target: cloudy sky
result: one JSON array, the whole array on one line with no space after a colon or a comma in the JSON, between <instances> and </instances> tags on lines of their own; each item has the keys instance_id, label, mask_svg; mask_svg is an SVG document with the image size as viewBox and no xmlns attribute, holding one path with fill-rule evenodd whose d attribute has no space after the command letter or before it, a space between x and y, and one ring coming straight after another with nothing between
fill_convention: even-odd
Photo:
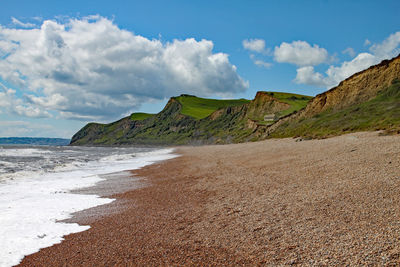
<instances>
[{"instance_id":1,"label":"cloudy sky","mask_svg":"<svg viewBox=\"0 0 400 267\"><path fill-rule=\"evenodd\" d=\"M381 61L396 56L400 53L400 1L369 1L365 0L343 1L234 1L173 1L88 1L34 1L0 0L0 136L20 136L69 137L89 121L110 122L133 112L142 111L155 113L162 109L169 97L185 93L206 97L229 98L253 98L257 90L292 92L310 95L316 95L336 85L342 80L357 72Z\"/></svg>"}]
</instances>

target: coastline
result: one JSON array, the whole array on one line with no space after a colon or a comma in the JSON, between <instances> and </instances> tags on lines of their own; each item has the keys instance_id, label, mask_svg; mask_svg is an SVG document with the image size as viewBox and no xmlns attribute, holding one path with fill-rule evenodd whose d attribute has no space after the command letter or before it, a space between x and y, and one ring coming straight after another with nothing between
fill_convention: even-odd
<instances>
[{"instance_id":1,"label":"coastline","mask_svg":"<svg viewBox=\"0 0 400 267\"><path fill-rule=\"evenodd\" d=\"M137 169L161 160L173 158L172 149L110 148L85 148L81 149L50 147L44 148L23 146L19 148L12 147L2 150L2 158L9 170L4 173L2 168L0 192L0 235L2 240L0 244L0 266L4 267L17 265L26 256L37 252L41 249L62 242L67 235L84 231L90 228L90 223L81 222L80 215L84 215L85 220L92 216L92 220L105 213L118 212L114 205L103 205L111 203L114 199L106 197L119 192L124 192L146 185L142 182L131 176L130 172L125 172L121 170ZM69 219L73 217L77 217L76 222ZM24 163L26 170L19 168Z\"/></svg>"},{"instance_id":2,"label":"coastline","mask_svg":"<svg viewBox=\"0 0 400 267\"><path fill-rule=\"evenodd\" d=\"M398 244L400 233L400 136L378 136L377 131L344 135L327 139L297 142L293 139L275 139L253 143L220 146L184 147L176 149L183 156L153 164L131 172L136 177L143 177L150 186L108 196L118 200L108 206L122 204L122 208L112 212L103 209L107 214L95 218L88 216L91 228L86 231L66 236L63 242L26 257L19 266L87 266L186 265L348 265L400 263L400 248ZM85 219L79 216L78 221L82 223Z\"/></svg>"}]
</instances>

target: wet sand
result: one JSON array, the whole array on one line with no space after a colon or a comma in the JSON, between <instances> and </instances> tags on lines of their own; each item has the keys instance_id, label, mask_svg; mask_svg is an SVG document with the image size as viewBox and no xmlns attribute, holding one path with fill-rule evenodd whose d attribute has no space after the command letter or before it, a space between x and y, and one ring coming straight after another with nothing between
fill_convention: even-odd
<instances>
[{"instance_id":1,"label":"wet sand","mask_svg":"<svg viewBox=\"0 0 400 267\"><path fill-rule=\"evenodd\" d=\"M135 183L140 176L146 186L111 196L117 199L114 203L86 211L75 218L81 223L92 225L88 231L66 236L63 242L26 257L20 266L115 266L248 265L318 265L400 265L400 136L378 136L377 132L351 134L323 140L297 141L293 139L268 140L262 142L220 146L182 147L177 150L181 157L155 164L133 172Z\"/></svg>"}]
</instances>

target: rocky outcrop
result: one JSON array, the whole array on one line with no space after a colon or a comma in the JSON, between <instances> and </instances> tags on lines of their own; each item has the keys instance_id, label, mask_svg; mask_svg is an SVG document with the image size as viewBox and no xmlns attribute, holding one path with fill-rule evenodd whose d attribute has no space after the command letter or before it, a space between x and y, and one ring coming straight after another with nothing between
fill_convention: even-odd
<instances>
[{"instance_id":1,"label":"rocky outcrop","mask_svg":"<svg viewBox=\"0 0 400 267\"><path fill-rule=\"evenodd\" d=\"M247 117L258 120L262 119L266 114L273 114L287 109L291 106L290 105L281 101L274 97L272 92L270 92L258 91L254 99L249 103L248 108L246 113Z\"/></svg>"},{"instance_id":2,"label":"rocky outcrop","mask_svg":"<svg viewBox=\"0 0 400 267\"><path fill-rule=\"evenodd\" d=\"M245 114L247 109L247 104L243 104L245 105L230 107L224 108L217 110L210 115L206 119L212 120L212 121L216 120L222 116L231 114L236 113L240 113L241 117L244 117Z\"/></svg>"}]
</instances>

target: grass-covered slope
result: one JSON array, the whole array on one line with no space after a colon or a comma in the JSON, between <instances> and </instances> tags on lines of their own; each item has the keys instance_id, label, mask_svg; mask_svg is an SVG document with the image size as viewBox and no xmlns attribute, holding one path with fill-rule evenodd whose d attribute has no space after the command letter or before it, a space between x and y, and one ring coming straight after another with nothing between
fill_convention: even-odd
<instances>
[{"instance_id":1,"label":"grass-covered slope","mask_svg":"<svg viewBox=\"0 0 400 267\"><path fill-rule=\"evenodd\" d=\"M370 130L378 130L382 129L390 131L400 131L400 80L395 79L390 86L378 92L377 96L368 101L339 110L329 109L315 115L309 118L305 117L295 121L288 121L271 133L269 137L281 137L304 136L315 138L327 137L350 132Z\"/></svg>"},{"instance_id":2,"label":"grass-covered slope","mask_svg":"<svg viewBox=\"0 0 400 267\"><path fill-rule=\"evenodd\" d=\"M182 105L181 114L186 115L192 117L196 119L202 119L208 116L212 113L219 109L229 107L239 106L250 102L250 100L243 99L231 100L223 100L200 98L195 96L187 95L181 95L181 96L174 98Z\"/></svg>"},{"instance_id":3,"label":"grass-covered slope","mask_svg":"<svg viewBox=\"0 0 400 267\"><path fill-rule=\"evenodd\" d=\"M136 120L137 121L146 119L151 117L155 115L156 114L152 114L139 112L137 113L133 113L130 115L130 119L132 120Z\"/></svg>"}]
</instances>

